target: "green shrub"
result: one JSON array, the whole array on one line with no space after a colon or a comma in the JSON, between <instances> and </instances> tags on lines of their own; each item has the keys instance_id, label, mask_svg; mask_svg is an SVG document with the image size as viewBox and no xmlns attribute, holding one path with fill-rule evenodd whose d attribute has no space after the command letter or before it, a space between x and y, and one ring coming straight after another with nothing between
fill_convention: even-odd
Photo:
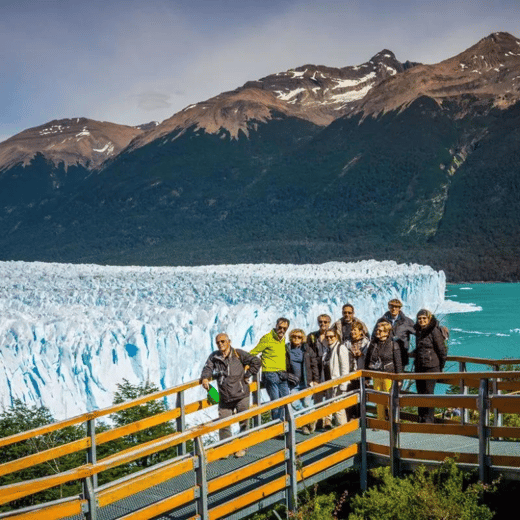
<instances>
[{"instance_id":1,"label":"green shrub","mask_svg":"<svg viewBox=\"0 0 520 520\"><path fill-rule=\"evenodd\" d=\"M388 467L374 469L371 473L379 482L362 495L355 496L351 502L352 512L348 520L417 520L422 519L437 520L487 520L493 518L493 512L485 505L480 503L484 492L490 488L480 483L468 483L462 471L458 469L452 459L446 459L444 463L433 471L428 471L423 465L412 474L404 478L393 478Z\"/></svg>"}]
</instances>

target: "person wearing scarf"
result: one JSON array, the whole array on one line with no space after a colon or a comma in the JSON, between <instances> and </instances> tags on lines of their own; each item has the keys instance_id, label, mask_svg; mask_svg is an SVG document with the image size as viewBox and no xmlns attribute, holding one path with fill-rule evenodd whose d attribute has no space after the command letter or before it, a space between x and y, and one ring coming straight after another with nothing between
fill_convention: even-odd
<instances>
[{"instance_id":1,"label":"person wearing scarf","mask_svg":"<svg viewBox=\"0 0 520 520\"><path fill-rule=\"evenodd\" d=\"M362 323L353 323L349 339L345 344L349 352L350 366L350 372L354 372L365 368L365 360L367 351L370 341L366 336L364 327ZM359 404L347 411L347 417L350 419L356 418L360 416L360 406ZM350 382L349 386L349 390L358 390L360 387L360 379L355 379Z\"/></svg>"},{"instance_id":2,"label":"person wearing scarf","mask_svg":"<svg viewBox=\"0 0 520 520\"><path fill-rule=\"evenodd\" d=\"M289 374L288 379L291 393L295 393L319 383L319 373L316 353L312 347L306 343L306 335L302 329L293 329L289 335L289 344L286 345L287 353L287 370ZM292 403L293 409L297 411L312 405L313 400L312 395ZM301 431L305 436L315 431L316 425L316 421L308 425L304 425Z\"/></svg>"},{"instance_id":3,"label":"person wearing scarf","mask_svg":"<svg viewBox=\"0 0 520 520\"><path fill-rule=\"evenodd\" d=\"M350 359L349 352L345 344L340 343L337 331L334 329L329 329L325 336L329 344L329 350L324 362L326 373L326 379L329 380L344 376L350 373ZM345 382L329 390L329 398L339 396L346 393L348 389L348 382ZM334 413L335 422L339 426L347 423L347 418L345 408ZM324 427L332 428L332 424L329 416L328 421L324 420Z\"/></svg>"},{"instance_id":4,"label":"person wearing scarf","mask_svg":"<svg viewBox=\"0 0 520 520\"><path fill-rule=\"evenodd\" d=\"M403 371L403 367L401 357L401 347L398 340L394 340L391 335L392 325L387 322L380 322L377 326L375 332L375 336L372 340L367 350L365 361L365 369L373 371L395 373L399 373ZM373 382L374 390L385 392L389 392L392 381L384 378L374 378ZM388 407L382 404L377 404L377 415L379 420L387 420L388 416Z\"/></svg>"}]
</instances>

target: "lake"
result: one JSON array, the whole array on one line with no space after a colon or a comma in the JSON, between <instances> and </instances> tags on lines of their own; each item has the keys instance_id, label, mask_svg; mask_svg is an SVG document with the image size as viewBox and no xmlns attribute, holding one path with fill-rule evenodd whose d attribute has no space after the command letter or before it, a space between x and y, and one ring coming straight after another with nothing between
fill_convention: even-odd
<instances>
[{"instance_id":1,"label":"lake","mask_svg":"<svg viewBox=\"0 0 520 520\"><path fill-rule=\"evenodd\" d=\"M450 329L449 354L496 359L507 358L520 358L520 283L481 283L475 284L447 285L446 298L464 304L473 304L483 309L477 312L455 313L441 316L441 321Z\"/></svg>"}]
</instances>

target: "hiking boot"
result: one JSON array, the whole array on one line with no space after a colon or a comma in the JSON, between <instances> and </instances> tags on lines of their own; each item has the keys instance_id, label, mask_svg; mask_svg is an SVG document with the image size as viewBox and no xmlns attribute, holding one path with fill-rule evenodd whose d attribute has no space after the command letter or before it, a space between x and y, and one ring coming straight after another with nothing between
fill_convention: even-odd
<instances>
[{"instance_id":1,"label":"hiking boot","mask_svg":"<svg viewBox=\"0 0 520 520\"><path fill-rule=\"evenodd\" d=\"M308 426L304 426L301 431L302 434L305 435L310 435L311 432Z\"/></svg>"},{"instance_id":2,"label":"hiking boot","mask_svg":"<svg viewBox=\"0 0 520 520\"><path fill-rule=\"evenodd\" d=\"M241 450L240 450L235 453L235 457L237 458L244 457L246 455L246 451L247 450L243 449Z\"/></svg>"},{"instance_id":3,"label":"hiking boot","mask_svg":"<svg viewBox=\"0 0 520 520\"><path fill-rule=\"evenodd\" d=\"M323 421L323 429L333 429L333 425L331 419L329 418L325 418Z\"/></svg>"},{"instance_id":4,"label":"hiking boot","mask_svg":"<svg viewBox=\"0 0 520 520\"><path fill-rule=\"evenodd\" d=\"M307 425L308 428L310 433L314 433L316 430L316 421L313 422Z\"/></svg>"}]
</instances>

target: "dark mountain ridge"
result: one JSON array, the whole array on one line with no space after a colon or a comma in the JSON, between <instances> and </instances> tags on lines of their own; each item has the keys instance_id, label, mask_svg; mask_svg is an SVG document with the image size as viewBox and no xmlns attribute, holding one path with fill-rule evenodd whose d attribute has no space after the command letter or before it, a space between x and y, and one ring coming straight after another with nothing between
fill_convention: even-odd
<instances>
[{"instance_id":1,"label":"dark mountain ridge","mask_svg":"<svg viewBox=\"0 0 520 520\"><path fill-rule=\"evenodd\" d=\"M2 259L158 265L186 265L247 262L315 262L372 258L426 263L446 271L449 280L520 280L518 235L520 230L519 131L520 40L506 33L494 33L459 55L435 65L400 63L390 51L383 50L365 64L341 69L310 65L271 75L187 108L133 136L123 148L100 163L78 161L74 168L58 165L42 150L28 164L0 168L0 206L0 248ZM59 178L59 188L41 180Z\"/></svg>"}]
</instances>

